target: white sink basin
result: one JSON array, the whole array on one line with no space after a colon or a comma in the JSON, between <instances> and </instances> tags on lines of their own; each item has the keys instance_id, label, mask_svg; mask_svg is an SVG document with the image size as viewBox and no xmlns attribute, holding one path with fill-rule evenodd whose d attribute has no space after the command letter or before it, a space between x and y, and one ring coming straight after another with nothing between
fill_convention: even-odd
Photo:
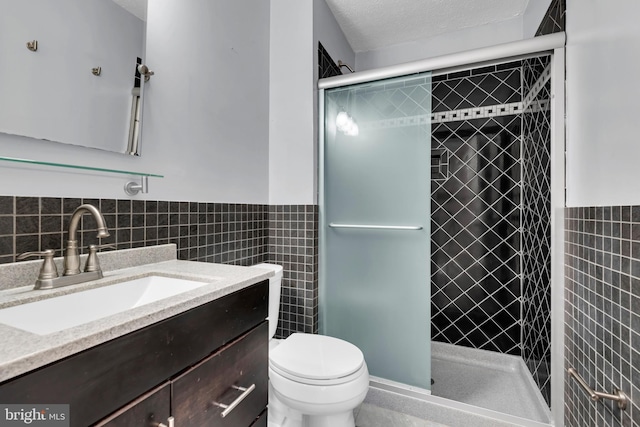
<instances>
[{"instance_id":1,"label":"white sink basin","mask_svg":"<svg viewBox=\"0 0 640 427\"><path fill-rule=\"evenodd\" d=\"M192 290L207 284L202 282L158 276L148 276L142 278L34 302L11 307L0 310L0 323L40 335L44 335L59 331L86 323Z\"/></svg>"}]
</instances>

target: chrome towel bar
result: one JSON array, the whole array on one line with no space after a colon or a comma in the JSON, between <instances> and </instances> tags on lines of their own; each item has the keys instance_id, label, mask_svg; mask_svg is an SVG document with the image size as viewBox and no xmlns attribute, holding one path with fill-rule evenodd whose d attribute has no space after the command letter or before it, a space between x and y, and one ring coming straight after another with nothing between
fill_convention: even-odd
<instances>
[{"instance_id":1,"label":"chrome towel bar","mask_svg":"<svg viewBox=\"0 0 640 427\"><path fill-rule=\"evenodd\" d=\"M627 406L629 398L623 391L616 388L615 387L612 394L601 392L594 391L584 380L578 373L574 368L568 368L568 372L580 385L583 388L593 401L597 401L601 399L608 399L616 401L619 409L625 410Z\"/></svg>"},{"instance_id":2,"label":"chrome towel bar","mask_svg":"<svg viewBox=\"0 0 640 427\"><path fill-rule=\"evenodd\" d=\"M424 228L421 226L394 226L392 225L388 226L384 225L375 225L353 224L342 224L330 223L328 227L335 228L345 228L368 229L373 229L396 230L420 230Z\"/></svg>"}]
</instances>

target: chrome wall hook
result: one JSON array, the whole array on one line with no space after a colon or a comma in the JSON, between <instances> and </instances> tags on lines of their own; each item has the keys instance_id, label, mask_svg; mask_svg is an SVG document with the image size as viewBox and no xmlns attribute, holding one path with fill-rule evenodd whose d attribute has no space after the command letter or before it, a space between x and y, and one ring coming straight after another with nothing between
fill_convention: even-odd
<instances>
[{"instance_id":1,"label":"chrome wall hook","mask_svg":"<svg viewBox=\"0 0 640 427\"><path fill-rule=\"evenodd\" d=\"M338 63L339 68L345 67L352 73L356 72L347 64L343 62L341 61L343 60L339 60Z\"/></svg>"},{"instance_id":2,"label":"chrome wall hook","mask_svg":"<svg viewBox=\"0 0 640 427\"><path fill-rule=\"evenodd\" d=\"M153 76L155 73L148 68L149 67L143 64L139 64L137 68L139 73L143 76L144 76L144 81L147 82L150 80L151 76Z\"/></svg>"},{"instance_id":3,"label":"chrome wall hook","mask_svg":"<svg viewBox=\"0 0 640 427\"><path fill-rule=\"evenodd\" d=\"M37 40L34 40L27 42L26 45L29 50L34 52L38 50L38 42Z\"/></svg>"},{"instance_id":4,"label":"chrome wall hook","mask_svg":"<svg viewBox=\"0 0 640 427\"><path fill-rule=\"evenodd\" d=\"M127 195L132 196L137 195L139 192L144 194L148 193L148 176L141 176L141 181L142 182L138 183L131 181L125 184L124 189Z\"/></svg>"},{"instance_id":5,"label":"chrome wall hook","mask_svg":"<svg viewBox=\"0 0 640 427\"><path fill-rule=\"evenodd\" d=\"M100 76L101 74L101 67L95 67L91 69L92 74L96 76Z\"/></svg>"}]
</instances>

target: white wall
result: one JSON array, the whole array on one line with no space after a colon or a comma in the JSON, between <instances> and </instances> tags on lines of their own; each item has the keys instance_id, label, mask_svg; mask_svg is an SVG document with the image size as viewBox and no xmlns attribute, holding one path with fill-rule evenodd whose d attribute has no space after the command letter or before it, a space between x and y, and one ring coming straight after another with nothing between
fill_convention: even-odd
<instances>
[{"instance_id":1,"label":"white wall","mask_svg":"<svg viewBox=\"0 0 640 427\"><path fill-rule=\"evenodd\" d=\"M146 86L141 158L136 158L90 149L0 134L0 155L165 174L165 179L151 179L149 194L135 197L156 200L187 200L209 202L268 203L268 170L269 2L262 0L238 0L231 2L156 0L149 3L148 20L147 63L156 74ZM131 178L114 175L60 171L41 167L36 168L15 166L2 162L0 166L0 195L127 198L122 187Z\"/></svg>"},{"instance_id":2,"label":"white wall","mask_svg":"<svg viewBox=\"0 0 640 427\"><path fill-rule=\"evenodd\" d=\"M318 66L317 49L319 40L335 60L341 59L350 64L354 63L354 54L324 0L303 1L295 0L271 0L271 30L269 160L269 204L313 204L317 202L317 92Z\"/></svg>"},{"instance_id":3,"label":"white wall","mask_svg":"<svg viewBox=\"0 0 640 427\"><path fill-rule=\"evenodd\" d=\"M0 92L2 99L0 103L0 131L8 133L124 152L127 146L136 61L143 53L145 23L111 1L94 0L13 0L3 5L3 12L0 16ZM36 39L39 43L38 50L34 53L26 48L26 42ZM103 69L101 76L93 76L91 69L99 66Z\"/></svg>"},{"instance_id":4,"label":"white wall","mask_svg":"<svg viewBox=\"0 0 640 427\"><path fill-rule=\"evenodd\" d=\"M313 204L314 168L314 147L313 102L312 93L314 69L312 42L313 42L313 7L311 2L295 0L271 0L271 16L269 108L270 115L269 132L269 204Z\"/></svg>"},{"instance_id":5,"label":"white wall","mask_svg":"<svg viewBox=\"0 0 640 427\"><path fill-rule=\"evenodd\" d=\"M640 205L640 148L637 126L639 114L640 86L637 81L640 74L640 32L637 27L640 14L640 3L636 0L617 0L614 8L608 0L567 0L567 47L566 51L567 95L567 206Z\"/></svg>"},{"instance_id":6,"label":"white wall","mask_svg":"<svg viewBox=\"0 0 640 427\"><path fill-rule=\"evenodd\" d=\"M523 24L522 15L513 19L492 24L446 33L430 38L413 42L400 44L381 49L361 52L356 52L356 70L361 71L444 55L523 39Z\"/></svg>"}]
</instances>

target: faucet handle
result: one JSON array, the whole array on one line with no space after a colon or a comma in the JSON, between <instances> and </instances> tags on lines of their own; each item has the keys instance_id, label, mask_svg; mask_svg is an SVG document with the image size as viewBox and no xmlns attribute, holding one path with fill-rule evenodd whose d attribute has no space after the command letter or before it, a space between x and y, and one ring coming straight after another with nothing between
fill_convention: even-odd
<instances>
[{"instance_id":1,"label":"faucet handle","mask_svg":"<svg viewBox=\"0 0 640 427\"><path fill-rule=\"evenodd\" d=\"M97 255L97 251L100 249L110 248L114 249L116 248L113 244L93 245L93 244L88 247L89 252L84 271L89 272L101 271L101 269Z\"/></svg>"},{"instance_id":2,"label":"faucet handle","mask_svg":"<svg viewBox=\"0 0 640 427\"><path fill-rule=\"evenodd\" d=\"M104 244L98 245L92 244L88 246L89 251L93 250L106 249L108 248L112 249L116 249L116 246L113 244Z\"/></svg>"},{"instance_id":3,"label":"faucet handle","mask_svg":"<svg viewBox=\"0 0 640 427\"><path fill-rule=\"evenodd\" d=\"M17 257L17 260L22 260L30 257L43 256L44 260L38 276L38 280L47 280L57 278L58 274L56 266L53 260L54 255L55 251L51 249L49 249L42 251L38 252L36 251L32 252L28 252L21 254Z\"/></svg>"}]
</instances>

